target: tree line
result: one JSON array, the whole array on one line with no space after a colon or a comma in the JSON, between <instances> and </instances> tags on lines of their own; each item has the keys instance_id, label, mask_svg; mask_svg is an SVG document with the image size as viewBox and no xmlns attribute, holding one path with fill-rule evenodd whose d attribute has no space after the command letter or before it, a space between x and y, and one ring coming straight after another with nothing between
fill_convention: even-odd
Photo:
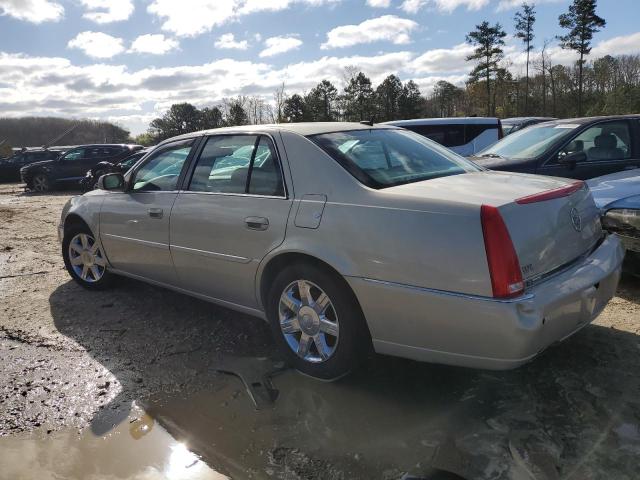
<instances>
[{"instance_id":1,"label":"tree line","mask_svg":"<svg viewBox=\"0 0 640 480\"><path fill-rule=\"evenodd\" d=\"M109 122L88 120L76 120L52 117L23 117L19 118L0 118L0 157L10 155L12 147L42 147L52 142L56 145L73 145L95 143L124 143L131 140L129 131L119 126Z\"/></svg>"},{"instance_id":2,"label":"tree line","mask_svg":"<svg viewBox=\"0 0 640 480\"><path fill-rule=\"evenodd\" d=\"M446 81L438 81L430 94L423 95L414 80L403 81L396 75L390 75L376 86L366 74L353 67L345 68L341 90L329 80L322 80L308 92L287 94L284 83L274 94L271 103L259 97L240 96L222 101L220 105L200 110L189 104L173 105L166 114L151 123L149 132L139 139L149 143L198 129L250 124L313 121L349 121L372 120L377 122L425 117L474 116L484 115L504 118L515 116L549 116L561 118L588 115L608 115L640 112L640 55L609 56L588 60L594 35L606 26L606 21L597 14L597 0L573 0L567 11L558 17L559 33L556 37L561 48L575 52L578 58L574 65L562 65L553 58L550 39L545 39L536 53L535 48L535 31L536 15L535 4L524 2L514 16L512 35L521 41L526 60L523 76L514 75L504 52L506 30L498 23L492 25L487 21L480 22L465 38L475 49L466 59L474 65L465 86L458 86Z\"/></svg>"},{"instance_id":3,"label":"tree line","mask_svg":"<svg viewBox=\"0 0 640 480\"><path fill-rule=\"evenodd\" d=\"M307 92L289 94L283 82L270 97L240 95L203 108L187 103L174 104L161 116L152 121L147 132L132 139L137 143L152 145L167 138L189 132L226 126L309 121L351 121L372 120L376 122L426 117L471 116L549 116L563 118L587 115L608 115L640 112L640 55L621 55L590 59L593 37L606 26L606 20L597 15L597 0L573 0L566 12L559 16L557 40L561 48L575 52L578 59L574 64L564 65L555 58L551 39L545 39L537 45L535 4L524 2L515 14L510 32L521 42L526 58L523 75L516 75L504 51L506 31L499 23L480 22L466 37L466 42L474 48L466 60L474 64L467 81L462 86L440 80L429 93L424 94L413 80L402 81L398 75L389 75L376 86L364 72L353 66L345 68L342 80L338 85L325 78ZM0 119L0 142L7 137L11 145L28 146L41 145L76 121L46 118ZM126 130L107 122L83 121L62 143L73 144L103 141L117 142L130 140Z\"/></svg>"}]
</instances>

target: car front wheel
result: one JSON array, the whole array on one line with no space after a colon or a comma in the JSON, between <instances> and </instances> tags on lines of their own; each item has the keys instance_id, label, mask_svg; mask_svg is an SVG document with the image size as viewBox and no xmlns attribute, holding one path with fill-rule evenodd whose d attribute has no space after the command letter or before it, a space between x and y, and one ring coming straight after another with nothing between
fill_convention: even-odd
<instances>
[{"instance_id":1,"label":"car front wheel","mask_svg":"<svg viewBox=\"0 0 640 480\"><path fill-rule=\"evenodd\" d=\"M45 192L50 190L50 183L48 177L44 174L38 174L33 177L32 183L32 187L34 191L39 192Z\"/></svg>"},{"instance_id":2,"label":"car front wheel","mask_svg":"<svg viewBox=\"0 0 640 480\"><path fill-rule=\"evenodd\" d=\"M351 371L360 361L371 345L370 335L360 308L347 283L336 275L311 265L293 265L286 268L277 275L271 287L268 302L268 314L275 341L287 359L297 370L308 375L325 380L337 379Z\"/></svg>"},{"instance_id":3,"label":"car front wheel","mask_svg":"<svg viewBox=\"0 0 640 480\"><path fill-rule=\"evenodd\" d=\"M112 275L108 272L106 258L99 244L95 239L92 233L84 226L72 226L65 234L63 241L62 250L64 262L67 269L72 278L82 286L88 289L103 289L111 284Z\"/></svg>"}]
</instances>

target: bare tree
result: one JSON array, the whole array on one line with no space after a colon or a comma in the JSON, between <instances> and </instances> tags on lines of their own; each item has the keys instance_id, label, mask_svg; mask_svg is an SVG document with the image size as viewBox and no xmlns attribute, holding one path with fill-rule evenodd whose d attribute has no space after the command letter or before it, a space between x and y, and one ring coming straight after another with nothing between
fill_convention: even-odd
<instances>
[{"instance_id":1,"label":"bare tree","mask_svg":"<svg viewBox=\"0 0 640 480\"><path fill-rule=\"evenodd\" d=\"M283 112L284 104L287 98L287 95L285 89L285 85L284 80L282 83L274 93L275 113L276 114L275 123L281 123L285 121Z\"/></svg>"}]
</instances>

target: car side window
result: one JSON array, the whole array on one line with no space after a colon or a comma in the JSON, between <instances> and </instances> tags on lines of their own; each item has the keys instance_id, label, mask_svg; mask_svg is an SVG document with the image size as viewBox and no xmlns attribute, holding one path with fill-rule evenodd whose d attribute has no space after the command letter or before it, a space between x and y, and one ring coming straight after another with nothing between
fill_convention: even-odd
<instances>
[{"instance_id":1,"label":"car side window","mask_svg":"<svg viewBox=\"0 0 640 480\"><path fill-rule=\"evenodd\" d=\"M496 130L495 134L497 137L497 132L498 126L494 124L469 124L465 126L465 143L470 143L486 131L489 130ZM513 131L517 130L519 128L514 128Z\"/></svg>"},{"instance_id":2,"label":"car side window","mask_svg":"<svg viewBox=\"0 0 640 480\"><path fill-rule=\"evenodd\" d=\"M85 155L85 149L79 148L81 149L76 149L72 150L66 154L63 158L64 161L73 161L82 159Z\"/></svg>"},{"instance_id":3,"label":"car side window","mask_svg":"<svg viewBox=\"0 0 640 480\"><path fill-rule=\"evenodd\" d=\"M133 191L171 191L176 190L179 177L184 165L193 145L193 140L177 142L165 147L149 158L134 174L131 182Z\"/></svg>"},{"instance_id":4,"label":"car side window","mask_svg":"<svg viewBox=\"0 0 640 480\"><path fill-rule=\"evenodd\" d=\"M451 147L460 146L465 144L465 125L461 124L441 124L439 125L408 125L403 128L405 128L432 140L446 147Z\"/></svg>"},{"instance_id":5,"label":"car side window","mask_svg":"<svg viewBox=\"0 0 640 480\"><path fill-rule=\"evenodd\" d=\"M631 137L627 121L612 121L598 124L585 130L576 137L559 152L558 159L573 153L582 152L586 153L586 162L597 162L602 161L627 159L631 157Z\"/></svg>"},{"instance_id":6,"label":"car side window","mask_svg":"<svg viewBox=\"0 0 640 480\"><path fill-rule=\"evenodd\" d=\"M258 195L283 196L284 192L280 167L275 150L270 139L264 136L248 135L227 135L209 137L197 162L189 187L189 191L220 193L231 193L240 194L249 193Z\"/></svg>"},{"instance_id":7,"label":"car side window","mask_svg":"<svg viewBox=\"0 0 640 480\"><path fill-rule=\"evenodd\" d=\"M258 145L253 162L250 176L248 193L257 195L276 196L285 196L282 179L281 169L275 149L270 139L265 136L261 136Z\"/></svg>"}]
</instances>

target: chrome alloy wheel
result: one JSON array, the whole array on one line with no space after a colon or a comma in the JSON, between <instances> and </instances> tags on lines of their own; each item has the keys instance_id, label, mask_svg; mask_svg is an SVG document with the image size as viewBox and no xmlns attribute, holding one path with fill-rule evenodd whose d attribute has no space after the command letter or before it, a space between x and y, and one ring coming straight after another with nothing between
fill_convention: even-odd
<instances>
[{"instance_id":1,"label":"chrome alloy wheel","mask_svg":"<svg viewBox=\"0 0 640 480\"><path fill-rule=\"evenodd\" d=\"M279 300L279 318L281 330L288 345L298 356L308 362L319 363L328 360L334 353L337 347L339 338L339 328L337 314L331 301L324 291L314 284L306 280L296 280L288 285L284 290Z\"/></svg>"},{"instance_id":2,"label":"chrome alloy wheel","mask_svg":"<svg viewBox=\"0 0 640 480\"><path fill-rule=\"evenodd\" d=\"M37 191L38 192L44 192L48 190L48 183L47 178L43 175L39 174L41 175L36 175L33 179L33 190Z\"/></svg>"},{"instance_id":3,"label":"chrome alloy wheel","mask_svg":"<svg viewBox=\"0 0 640 480\"><path fill-rule=\"evenodd\" d=\"M69 255L69 261L76 275L84 281L88 283L94 283L98 281L103 277L106 266L106 260L98 244L92 236L85 233L79 233L73 237L69 245L68 253Z\"/></svg>"}]
</instances>

